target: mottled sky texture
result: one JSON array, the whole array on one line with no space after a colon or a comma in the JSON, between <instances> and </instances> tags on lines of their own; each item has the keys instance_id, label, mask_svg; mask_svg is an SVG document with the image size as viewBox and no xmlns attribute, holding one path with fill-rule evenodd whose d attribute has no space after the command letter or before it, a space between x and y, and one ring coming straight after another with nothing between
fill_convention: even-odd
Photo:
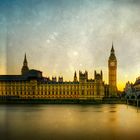
<instances>
[{"instance_id":1,"label":"mottled sky texture","mask_svg":"<svg viewBox=\"0 0 140 140\"><path fill-rule=\"evenodd\" d=\"M74 71L85 70L89 71L89 78L93 78L94 70L100 71L102 68L104 75L104 79L107 84L108 80L108 59L111 47L113 41L118 61L118 85L119 89L123 89L125 82L129 80L134 82L136 77L138 77L140 73L140 0L0 0L0 74L20 74L23 61L24 53L27 52L29 67L43 71L44 76L55 76L63 75L65 80L72 80Z\"/></svg>"}]
</instances>

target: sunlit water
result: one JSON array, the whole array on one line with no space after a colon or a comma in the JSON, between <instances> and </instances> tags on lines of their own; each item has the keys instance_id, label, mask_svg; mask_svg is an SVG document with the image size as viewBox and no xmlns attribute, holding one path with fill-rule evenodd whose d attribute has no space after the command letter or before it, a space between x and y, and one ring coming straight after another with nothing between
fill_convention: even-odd
<instances>
[{"instance_id":1,"label":"sunlit water","mask_svg":"<svg viewBox=\"0 0 140 140\"><path fill-rule=\"evenodd\" d=\"M140 109L137 113L136 107L124 105L0 105L0 140L8 140L12 139L17 140L28 140L32 139L37 140L41 139L42 140L57 140L61 139L67 140L71 139L72 140L83 140L81 139L90 140L100 140L105 139L110 140L126 139L126 140L130 139L134 140L135 139L140 139Z\"/></svg>"}]
</instances>

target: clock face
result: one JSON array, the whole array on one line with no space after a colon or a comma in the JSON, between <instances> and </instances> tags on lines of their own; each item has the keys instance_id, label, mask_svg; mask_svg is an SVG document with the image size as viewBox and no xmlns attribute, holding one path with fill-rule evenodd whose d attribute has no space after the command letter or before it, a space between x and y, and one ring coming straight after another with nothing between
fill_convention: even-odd
<instances>
[{"instance_id":1,"label":"clock face","mask_svg":"<svg viewBox=\"0 0 140 140\"><path fill-rule=\"evenodd\" d=\"M111 62L110 65L111 66L115 66L115 62Z\"/></svg>"}]
</instances>

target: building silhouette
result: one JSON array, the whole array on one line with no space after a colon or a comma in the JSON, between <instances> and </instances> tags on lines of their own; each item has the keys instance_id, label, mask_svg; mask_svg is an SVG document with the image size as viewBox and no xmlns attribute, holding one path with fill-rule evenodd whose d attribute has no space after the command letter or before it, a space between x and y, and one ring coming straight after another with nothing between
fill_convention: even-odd
<instances>
[{"instance_id":1,"label":"building silhouette","mask_svg":"<svg viewBox=\"0 0 140 140\"><path fill-rule=\"evenodd\" d=\"M26 52L25 55L22 68L21 71L22 76L23 75L27 73L29 71L28 64L26 56Z\"/></svg>"},{"instance_id":2,"label":"building silhouette","mask_svg":"<svg viewBox=\"0 0 140 140\"><path fill-rule=\"evenodd\" d=\"M88 72L86 70L85 72L79 71L79 77L77 77L77 75L76 71L74 72L73 81L69 82L64 81L62 76L57 78L58 77L52 77L52 80L48 77L44 77L42 76L42 72L37 70L31 69L28 68L28 64L27 59L25 54L22 68L21 69L21 75L0 75L0 96L3 97L8 97L12 96L24 99L40 98L51 99L84 99L101 99L104 97L116 96L117 90L117 83L116 78L117 74L117 62L114 49L112 44L112 47L110 55L108 62L109 78L109 85L105 84L103 80L103 74L102 69L99 73L96 71L94 71L94 78L89 80L88 76Z\"/></svg>"}]
</instances>

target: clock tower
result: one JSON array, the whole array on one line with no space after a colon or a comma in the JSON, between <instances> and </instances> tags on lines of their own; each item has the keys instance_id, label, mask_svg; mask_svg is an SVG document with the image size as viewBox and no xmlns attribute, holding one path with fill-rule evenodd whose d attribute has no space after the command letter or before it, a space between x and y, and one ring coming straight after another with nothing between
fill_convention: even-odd
<instances>
[{"instance_id":1,"label":"clock tower","mask_svg":"<svg viewBox=\"0 0 140 140\"><path fill-rule=\"evenodd\" d=\"M109 75L108 79L109 77L109 95L110 97L114 97L117 96L117 60L115 55L114 46L113 48L113 44L112 42L112 46L108 62L108 67Z\"/></svg>"}]
</instances>

